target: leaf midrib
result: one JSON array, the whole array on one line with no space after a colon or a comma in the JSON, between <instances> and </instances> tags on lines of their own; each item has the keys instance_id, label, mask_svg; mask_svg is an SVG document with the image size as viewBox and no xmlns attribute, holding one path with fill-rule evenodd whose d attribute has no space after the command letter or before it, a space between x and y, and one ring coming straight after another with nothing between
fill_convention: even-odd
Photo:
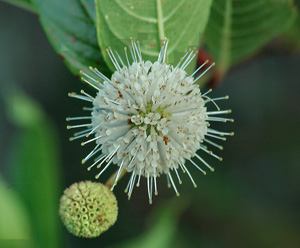
<instances>
[{"instance_id":1,"label":"leaf midrib","mask_svg":"<svg viewBox=\"0 0 300 248\"><path fill-rule=\"evenodd\" d=\"M226 0L224 20L224 26L222 32L220 44L220 46L219 67L221 71L221 73L225 73L228 67L230 59L230 50L231 42L230 38L231 34L232 14L232 0Z\"/></svg>"},{"instance_id":2,"label":"leaf midrib","mask_svg":"<svg viewBox=\"0 0 300 248\"><path fill-rule=\"evenodd\" d=\"M178 44L184 35L186 31L185 29L180 35L174 44L168 48L168 53L172 53L176 48ZM110 24L111 23L107 22L106 23L109 27L110 31L126 46L131 45L124 42L124 41L114 29ZM159 52L152 52L148 50L141 48L142 53L149 56L154 56L152 57L158 56ZM199 2L192 15L188 23L190 23L197 12L198 9L201 2ZM161 36L157 37L161 40L166 39L165 32L162 37L164 38L160 38ZM162 26L164 29L164 25L165 21L162 15ZM157 22L155 23L159 23L158 20L160 19L153 19ZM124 5L122 8L120 3L120 6L118 2L118 5L123 9ZM99 11L101 11L104 16L105 14L102 10ZM160 4L160 0L157 0L157 4L159 2ZM116 3L119 1L115 0ZM182 1L185 2L185 0ZM138 17L136 16L135 16L136 18ZM127 13L129 14L128 11ZM161 7L161 4L160 5ZM161 12L162 14L162 11ZM159 27L158 28L159 30Z\"/></svg>"},{"instance_id":3,"label":"leaf midrib","mask_svg":"<svg viewBox=\"0 0 300 248\"><path fill-rule=\"evenodd\" d=\"M163 12L162 9L161 0L156 0L157 6L157 22L158 26L159 40L162 40L166 38L165 32L164 29Z\"/></svg>"}]
</instances>

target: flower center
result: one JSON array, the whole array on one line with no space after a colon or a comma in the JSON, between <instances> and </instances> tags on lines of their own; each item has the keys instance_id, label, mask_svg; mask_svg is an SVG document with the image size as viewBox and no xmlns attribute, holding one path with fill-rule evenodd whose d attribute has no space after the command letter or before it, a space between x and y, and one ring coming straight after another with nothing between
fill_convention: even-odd
<instances>
[{"instance_id":1,"label":"flower center","mask_svg":"<svg viewBox=\"0 0 300 248\"><path fill-rule=\"evenodd\" d=\"M169 106L160 107L156 108L153 112L152 109L153 103L148 103L146 107L146 111L142 111L141 109L137 115L132 115L129 121L132 126L147 126L146 133L148 135L150 135L151 130L151 126L153 126L156 133L162 135L162 131L165 130L164 133L166 133L166 123L170 120L166 119L171 116L171 113L164 113L164 110Z\"/></svg>"}]
</instances>

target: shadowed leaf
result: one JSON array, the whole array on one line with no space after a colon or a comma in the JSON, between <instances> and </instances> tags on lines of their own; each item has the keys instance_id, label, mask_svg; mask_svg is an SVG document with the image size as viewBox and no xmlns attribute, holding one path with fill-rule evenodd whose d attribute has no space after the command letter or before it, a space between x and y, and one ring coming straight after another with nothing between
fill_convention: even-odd
<instances>
[{"instance_id":1,"label":"shadowed leaf","mask_svg":"<svg viewBox=\"0 0 300 248\"><path fill-rule=\"evenodd\" d=\"M108 74L109 72L104 62L97 42L96 31L93 20L92 19L80 0L32 0L39 14L42 25L49 39L55 50L68 66L72 73L78 75L80 70L88 67L89 66L100 68L103 73Z\"/></svg>"},{"instance_id":2,"label":"shadowed leaf","mask_svg":"<svg viewBox=\"0 0 300 248\"><path fill-rule=\"evenodd\" d=\"M295 9L293 8L291 0L254 0L250 1L230 0L215 0L212 5L211 14L205 34L206 42L209 51L212 55L217 64L216 64L222 75L232 65L246 58L281 32L285 30L293 20L295 15Z\"/></svg>"}]
</instances>

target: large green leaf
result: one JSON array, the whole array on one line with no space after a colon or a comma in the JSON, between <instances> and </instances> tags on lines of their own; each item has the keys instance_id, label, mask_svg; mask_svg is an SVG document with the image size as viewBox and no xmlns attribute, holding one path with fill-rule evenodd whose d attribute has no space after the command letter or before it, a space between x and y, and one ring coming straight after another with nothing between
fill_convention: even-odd
<instances>
[{"instance_id":1,"label":"large green leaf","mask_svg":"<svg viewBox=\"0 0 300 248\"><path fill-rule=\"evenodd\" d=\"M4 183L0 176L0 193L1 197L0 206L0 247L23 248L32 248L34 247L31 230L28 212L26 211L25 207L17 193L10 187Z\"/></svg>"},{"instance_id":2,"label":"large green leaf","mask_svg":"<svg viewBox=\"0 0 300 248\"><path fill-rule=\"evenodd\" d=\"M205 28L210 12L211 0L141 0L137 1L131 0L112 0L108 1L96 0L97 26L98 39L104 59L113 70L113 66L106 54L105 49L109 47L118 50L121 55L124 47L130 44L130 37L137 39L141 42L141 49L144 59L156 60L160 49L160 44L163 39L169 38L168 57L168 62L172 64L177 63L180 57L186 52L188 47L198 47L200 39Z\"/></svg>"},{"instance_id":3,"label":"large green leaf","mask_svg":"<svg viewBox=\"0 0 300 248\"><path fill-rule=\"evenodd\" d=\"M96 30L94 23L85 7L80 0L32 0L39 14L42 25L45 30L48 37L54 48L70 69L75 75L78 75L80 70L91 66L100 68L103 73L108 74L109 72L104 62L97 42Z\"/></svg>"},{"instance_id":4,"label":"large green leaf","mask_svg":"<svg viewBox=\"0 0 300 248\"><path fill-rule=\"evenodd\" d=\"M60 165L58 151L58 138L56 135L55 129L52 123L45 115L36 103L21 93L10 94L7 102L9 107L8 111L12 120L19 128L19 134L16 138L12 148L11 161L11 166L13 178L13 186L18 192L27 209L30 216L31 226L33 233L33 237L38 247L52 248L61 246L61 226L58 214L59 199L61 190L60 177Z\"/></svg>"},{"instance_id":5,"label":"large green leaf","mask_svg":"<svg viewBox=\"0 0 300 248\"><path fill-rule=\"evenodd\" d=\"M214 0L213 3L210 17L205 34L207 46L222 74L229 68L229 66L238 62L247 57L275 36L287 28L294 18L295 14L295 10L292 5L292 0L253 0L249 1L243 0Z\"/></svg>"}]
</instances>

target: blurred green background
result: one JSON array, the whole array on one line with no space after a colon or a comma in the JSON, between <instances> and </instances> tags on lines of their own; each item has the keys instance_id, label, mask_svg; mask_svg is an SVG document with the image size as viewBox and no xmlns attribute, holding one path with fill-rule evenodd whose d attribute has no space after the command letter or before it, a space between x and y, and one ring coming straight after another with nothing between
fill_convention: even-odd
<instances>
[{"instance_id":1,"label":"blurred green background","mask_svg":"<svg viewBox=\"0 0 300 248\"><path fill-rule=\"evenodd\" d=\"M280 247L295 248L300 247L300 113L300 54L292 51L289 44L280 39L275 39L250 60L232 69L214 92L215 96L230 95L230 100L222 103L222 108L232 108L234 123L220 125L219 129L226 131L234 131L236 135L225 142L223 151L218 152L224 159L222 163L203 155L215 168L215 172L204 177L199 171L191 170L198 187L194 189L187 176L182 174L183 184L178 188L181 194L179 198L174 197L174 191L167 188L165 179L159 180L159 196L154 198L154 204L149 207L145 186L135 189L131 200L123 193L128 177L124 178L114 190L119 204L119 216L115 225L97 239L80 239L69 234L62 225L58 217L59 198L65 188L74 182L85 180L94 180L94 172L87 172L80 161L90 150L92 146L81 147L79 142L67 140L73 134L66 129L65 117L82 115L82 103L67 97L68 92L79 91L83 86L81 82L71 74L63 62L52 49L38 21L38 16L4 3L0 2L0 80L0 109L1 113L0 130L1 181L0 186L1 197L0 204L0 247L167 247L225 247ZM111 173L106 173L101 181L105 182Z\"/></svg>"}]
</instances>

